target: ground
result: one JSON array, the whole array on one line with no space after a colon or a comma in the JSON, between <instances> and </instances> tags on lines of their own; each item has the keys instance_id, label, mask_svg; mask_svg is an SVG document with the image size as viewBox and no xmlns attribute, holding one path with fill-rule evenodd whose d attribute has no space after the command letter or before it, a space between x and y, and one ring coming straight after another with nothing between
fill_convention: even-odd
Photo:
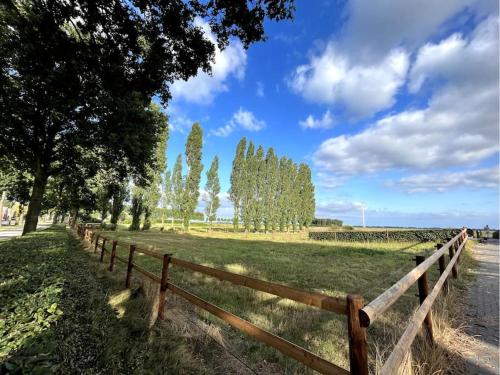
<instances>
[{"instance_id":1,"label":"ground","mask_svg":"<svg viewBox=\"0 0 500 375\"><path fill-rule=\"evenodd\" d=\"M101 266L92 248L82 252L76 240L59 227L25 237L0 243L0 338L0 357L4 369L16 370L23 366L42 366L87 373L109 372L182 373L288 373L311 373L306 368L276 351L230 328L215 318L168 294L167 298L166 321L158 322L149 329L150 315L149 307L153 303L157 287L153 290L137 276L133 283L133 292L124 289L124 268L120 263L112 273L107 270L108 257ZM133 233L120 230L106 234L125 245L117 247L122 257L127 255L127 240L143 245L151 244L161 253L167 251L177 257L223 269L330 295L361 294L369 301L414 267L414 254L431 252L435 244L389 243L356 243L316 242L308 240L304 234L242 234L194 231L188 234L153 231ZM348 368L345 317L202 276L198 274L173 268L170 276L172 281L207 300L320 355L344 368ZM386 357L395 340L402 332L410 314L417 305L416 291L414 287L368 331L371 365L373 369ZM453 281L453 292L442 303L454 298L463 289L468 259L466 255L459 281ZM137 262L157 274L161 266L157 260L137 255ZM421 374L441 373L429 364ZM453 351L446 351L446 358L455 359ZM431 279L436 279L437 271L432 269ZM413 346L419 349L421 339ZM445 315L442 322L451 321ZM136 292L142 284L142 293Z\"/></svg>"},{"instance_id":2,"label":"ground","mask_svg":"<svg viewBox=\"0 0 500 375\"><path fill-rule=\"evenodd\" d=\"M486 375L492 375L500 373L499 358L499 291L499 265L500 267L499 241L490 239L487 244L479 244L474 248L473 255L478 263L478 267L476 271L477 277L471 287L468 291L466 299L467 307L466 307L468 322L467 333L476 339L475 345L471 351L467 354L467 372L471 374Z\"/></svg>"}]
</instances>

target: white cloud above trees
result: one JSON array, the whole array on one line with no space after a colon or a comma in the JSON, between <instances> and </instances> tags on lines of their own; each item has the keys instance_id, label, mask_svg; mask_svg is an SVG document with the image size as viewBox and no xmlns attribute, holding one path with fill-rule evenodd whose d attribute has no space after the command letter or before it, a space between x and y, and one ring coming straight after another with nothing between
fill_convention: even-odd
<instances>
[{"instance_id":1,"label":"white cloud above trees","mask_svg":"<svg viewBox=\"0 0 500 375\"><path fill-rule=\"evenodd\" d=\"M299 121L299 125L304 129L327 129L331 128L334 124L334 120L330 110L326 110L322 117L316 118L311 114L304 120Z\"/></svg>"},{"instance_id":2,"label":"white cloud above trees","mask_svg":"<svg viewBox=\"0 0 500 375\"><path fill-rule=\"evenodd\" d=\"M265 121L257 119L255 115L252 112L240 107L238 111L233 114L233 115L227 124L212 131L211 130L211 134L221 137L225 137L229 136L232 132L239 128L249 131L254 132L260 131L266 127Z\"/></svg>"}]
</instances>

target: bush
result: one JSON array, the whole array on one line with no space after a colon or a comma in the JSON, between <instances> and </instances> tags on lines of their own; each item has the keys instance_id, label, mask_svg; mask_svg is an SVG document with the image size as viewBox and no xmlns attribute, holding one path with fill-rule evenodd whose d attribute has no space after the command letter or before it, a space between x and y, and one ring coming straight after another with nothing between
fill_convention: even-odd
<instances>
[{"instance_id":1,"label":"bush","mask_svg":"<svg viewBox=\"0 0 500 375\"><path fill-rule=\"evenodd\" d=\"M331 240L351 242L381 242L391 240L389 241L408 242L434 242L443 241L456 235L460 231L457 229L433 229L431 230L405 230L383 231L340 231L318 232L309 232L309 238L315 240Z\"/></svg>"},{"instance_id":2,"label":"bush","mask_svg":"<svg viewBox=\"0 0 500 375\"><path fill-rule=\"evenodd\" d=\"M492 238L495 239L499 239L499 231L497 230L493 232Z\"/></svg>"}]
</instances>

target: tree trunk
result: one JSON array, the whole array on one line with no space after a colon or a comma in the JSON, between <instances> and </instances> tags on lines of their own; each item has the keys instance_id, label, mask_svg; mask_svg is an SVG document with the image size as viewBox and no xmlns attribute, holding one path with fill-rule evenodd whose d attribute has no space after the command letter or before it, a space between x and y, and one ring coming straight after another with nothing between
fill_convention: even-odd
<instances>
[{"instance_id":1,"label":"tree trunk","mask_svg":"<svg viewBox=\"0 0 500 375\"><path fill-rule=\"evenodd\" d=\"M70 225L73 229L75 227L78 215L79 207L77 206L75 206L71 208L70 213Z\"/></svg>"},{"instance_id":2,"label":"tree trunk","mask_svg":"<svg viewBox=\"0 0 500 375\"><path fill-rule=\"evenodd\" d=\"M0 227L2 226L3 222L3 205L6 193L3 191L1 196L0 203Z\"/></svg>"},{"instance_id":3,"label":"tree trunk","mask_svg":"<svg viewBox=\"0 0 500 375\"><path fill-rule=\"evenodd\" d=\"M36 171L29 203L22 235L24 235L31 232L36 231L39 216L41 211L43 198L47 182L48 177L47 172L43 170L41 166L38 166Z\"/></svg>"}]
</instances>

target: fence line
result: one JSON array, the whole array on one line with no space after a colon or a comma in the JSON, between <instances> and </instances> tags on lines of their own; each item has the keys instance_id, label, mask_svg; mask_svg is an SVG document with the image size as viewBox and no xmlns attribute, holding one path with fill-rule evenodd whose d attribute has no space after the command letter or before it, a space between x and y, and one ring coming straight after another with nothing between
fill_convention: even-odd
<instances>
[{"instance_id":1,"label":"fence line","mask_svg":"<svg viewBox=\"0 0 500 375\"><path fill-rule=\"evenodd\" d=\"M197 264L173 257L169 254L162 254L124 241L119 245L128 245L129 251L128 260L116 254L117 241L100 235L93 226L77 225L76 230L78 235L90 245L95 241L94 252L98 251L100 239L100 259L102 263L105 253L110 254L109 271L113 270L115 259L127 265L125 286L130 289L132 272L134 269L154 282L160 284L160 301L158 315L162 320L165 304L167 290L216 316L233 327L275 348L284 354L323 374L343 374L368 375L367 328L403 295L413 284L418 283L420 306L414 314L408 326L382 368L381 374L389 375L397 372L422 324L426 331L428 341L433 344L432 306L441 290L445 295L448 291L450 274L457 279L461 253L467 242L467 229L463 229L455 236L447 240L446 244L438 244L435 252L429 257L416 256L416 267L371 302L365 305L362 297L358 295L349 295L345 297L332 297L319 293L309 292L294 288ZM344 369L300 347L214 305L170 282L168 272L171 265L207 275L231 283L296 301L314 307L346 315L348 332L350 371ZM163 261L161 277L148 271L134 263L135 252ZM428 287L427 272L436 261L439 265L440 277L429 295ZM450 260L447 266L445 258L448 250ZM112 246L111 250L106 246L111 240Z\"/></svg>"}]
</instances>

